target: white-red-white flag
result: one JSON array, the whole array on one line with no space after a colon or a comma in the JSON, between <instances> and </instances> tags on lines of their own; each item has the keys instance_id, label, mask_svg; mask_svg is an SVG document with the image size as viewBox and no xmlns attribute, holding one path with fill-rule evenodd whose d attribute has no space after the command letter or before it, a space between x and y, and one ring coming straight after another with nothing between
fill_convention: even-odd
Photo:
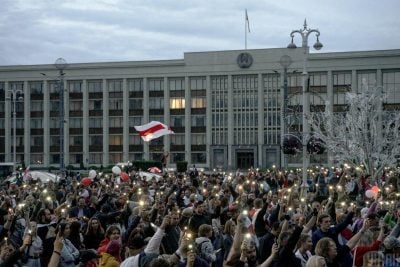
<instances>
[{"instance_id":1,"label":"white-red-white flag","mask_svg":"<svg viewBox=\"0 0 400 267\"><path fill-rule=\"evenodd\" d=\"M144 141L147 142L160 137L164 135L173 134L174 132L166 125L158 121L151 121L151 122L141 126L134 126L134 127Z\"/></svg>"}]
</instances>

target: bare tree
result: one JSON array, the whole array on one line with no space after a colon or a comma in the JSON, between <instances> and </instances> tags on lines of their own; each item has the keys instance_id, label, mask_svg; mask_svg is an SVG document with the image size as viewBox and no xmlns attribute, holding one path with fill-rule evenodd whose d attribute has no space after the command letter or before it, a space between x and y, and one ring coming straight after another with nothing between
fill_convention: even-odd
<instances>
[{"instance_id":1,"label":"bare tree","mask_svg":"<svg viewBox=\"0 0 400 267\"><path fill-rule=\"evenodd\" d=\"M314 113L310 116L309 120L314 136L323 140L328 151L337 163L345 163L355 166L364 165L366 172L377 178L384 168L396 165L400 152L400 112L392 112L388 110L384 110L382 104L384 100L380 87L370 89L367 87L360 93L346 93L347 104L347 112L335 113L327 109L324 112Z\"/></svg>"}]
</instances>

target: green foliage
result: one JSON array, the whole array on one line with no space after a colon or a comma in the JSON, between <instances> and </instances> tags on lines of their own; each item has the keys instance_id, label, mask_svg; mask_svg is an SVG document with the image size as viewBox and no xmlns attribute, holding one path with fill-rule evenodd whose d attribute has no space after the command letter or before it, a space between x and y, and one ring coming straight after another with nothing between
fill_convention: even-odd
<instances>
[{"instance_id":1,"label":"green foliage","mask_svg":"<svg viewBox=\"0 0 400 267\"><path fill-rule=\"evenodd\" d=\"M70 170L74 170L75 169L73 165L69 165L65 167L67 168L65 169Z\"/></svg>"}]
</instances>

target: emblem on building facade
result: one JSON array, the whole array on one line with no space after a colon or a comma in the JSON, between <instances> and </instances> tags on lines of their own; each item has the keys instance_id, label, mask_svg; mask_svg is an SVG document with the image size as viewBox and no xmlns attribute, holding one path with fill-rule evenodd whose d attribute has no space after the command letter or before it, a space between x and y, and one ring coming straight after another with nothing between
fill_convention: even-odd
<instances>
[{"instance_id":1,"label":"emblem on building facade","mask_svg":"<svg viewBox=\"0 0 400 267\"><path fill-rule=\"evenodd\" d=\"M240 68L248 68L252 65L253 61L253 59L251 55L249 53L245 52L238 55L237 59L237 63Z\"/></svg>"}]
</instances>

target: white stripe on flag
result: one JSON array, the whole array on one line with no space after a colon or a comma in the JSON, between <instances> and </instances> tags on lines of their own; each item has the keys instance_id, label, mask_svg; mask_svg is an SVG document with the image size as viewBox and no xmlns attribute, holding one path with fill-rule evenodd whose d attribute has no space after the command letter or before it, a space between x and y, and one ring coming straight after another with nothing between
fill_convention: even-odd
<instances>
[{"instance_id":1,"label":"white stripe on flag","mask_svg":"<svg viewBox=\"0 0 400 267\"><path fill-rule=\"evenodd\" d=\"M160 122L156 121L152 121L152 122L139 126L134 126L134 127L138 132L141 137L144 141L148 142L152 140L168 134L173 134L174 132L166 125Z\"/></svg>"}]
</instances>

